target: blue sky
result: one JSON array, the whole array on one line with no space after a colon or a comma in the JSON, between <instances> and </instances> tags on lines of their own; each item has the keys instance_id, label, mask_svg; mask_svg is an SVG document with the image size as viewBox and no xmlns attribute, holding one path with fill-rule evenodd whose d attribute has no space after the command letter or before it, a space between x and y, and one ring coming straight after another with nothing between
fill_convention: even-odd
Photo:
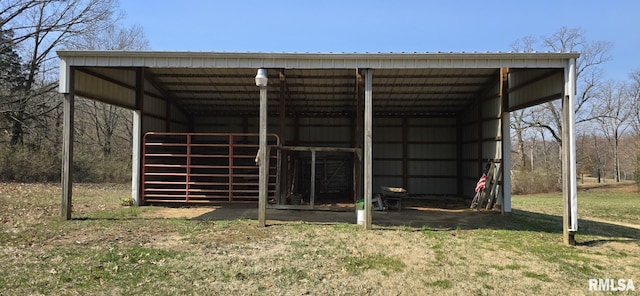
<instances>
[{"instance_id":1,"label":"blue sky","mask_svg":"<svg viewBox=\"0 0 640 296\"><path fill-rule=\"evenodd\" d=\"M482 1L413 1L389 0L351 1L345 0L311 1L297 0L269 1L141 0L121 0L121 7L126 13L125 25L139 24L144 28L152 50L257 52L423 52L446 51L460 52L511 51L510 44L515 40L529 35L534 36L550 35L562 27L579 27L585 30L589 41L601 40L613 42L612 59L604 68L608 78L624 80L631 71L640 70L640 1L631 0L609 1L567 1L563 0L513 1L486 0Z\"/></svg>"}]
</instances>

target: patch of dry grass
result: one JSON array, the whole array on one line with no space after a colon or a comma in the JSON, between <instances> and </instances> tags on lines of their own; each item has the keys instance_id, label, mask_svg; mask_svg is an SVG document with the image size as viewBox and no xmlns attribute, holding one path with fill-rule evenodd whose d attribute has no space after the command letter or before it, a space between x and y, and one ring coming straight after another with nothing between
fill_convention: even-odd
<instances>
[{"instance_id":1,"label":"patch of dry grass","mask_svg":"<svg viewBox=\"0 0 640 296\"><path fill-rule=\"evenodd\" d=\"M576 248L563 246L557 215L518 211L509 216L487 215L483 224L440 230L431 225L413 226L378 226L372 231L362 231L359 225L340 223L304 223L305 212L300 213L300 221L270 221L270 227L258 228L256 221L247 219L227 220L189 219L182 215L166 218L156 218L166 207L122 207L121 200L129 195L128 189L110 186L82 185L74 188L74 220L62 221L59 217L59 190L57 184L0 184L4 196L0 197L2 220L0 228L0 295L51 294L148 294L171 295L182 294L257 295L475 295L521 294L525 295L588 294L588 278L629 278L640 273L640 247L638 234L620 225L596 223L597 232L583 231L578 238L584 243Z\"/></svg>"}]
</instances>

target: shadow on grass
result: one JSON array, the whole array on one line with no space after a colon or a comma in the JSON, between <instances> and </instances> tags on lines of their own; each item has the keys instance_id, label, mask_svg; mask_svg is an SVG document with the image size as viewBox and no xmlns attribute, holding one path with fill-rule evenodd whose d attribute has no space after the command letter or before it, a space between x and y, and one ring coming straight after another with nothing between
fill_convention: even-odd
<instances>
[{"instance_id":1,"label":"shadow on grass","mask_svg":"<svg viewBox=\"0 0 640 296\"><path fill-rule=\"evenodd\" d=\"M562 233L562 217L558 216L516 209L509 214L503 215L498 211L480 211L470 210L465 202L429 205L424 203L409 205L401 211L372 211L372 221L376 228L395 227L403 227L416 230L428 229L445 231L456 230L490 229L552 233L558 234ZM267 209L266 216L267 224L277 224L291 222L301 222L311 224L337 224L341 223L356 224L356 210L342 211L286 210ZM579 242L579 245L592 246L625 238L624 242L635 241L640 243L640 229L619 224L580 219L578 235L588 235L606 237L611 237L612 241L604 239L584 242ZM212 208L210 212L191 218L195 220L231 220L240 219L257 220L258 213L256 205L223 205Z\"/></svg>"}]
</instances>

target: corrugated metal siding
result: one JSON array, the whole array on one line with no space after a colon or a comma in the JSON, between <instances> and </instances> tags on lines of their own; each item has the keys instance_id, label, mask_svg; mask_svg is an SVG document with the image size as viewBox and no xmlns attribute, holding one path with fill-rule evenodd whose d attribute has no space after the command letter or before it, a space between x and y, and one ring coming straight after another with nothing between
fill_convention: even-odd
<instances>
[{"instance_id":1,"label":"corrugated metal siding","mask_svg":"<svg viewBox=\"0 0 640 296\"><path fill-rule=\"evenodd\" d=\"M146 113L160 117L165 117L166 115L166 105L165 101L162 100L157 98L146 95L145 94L143 108L145 113Z\"/></svg>"},{"instance_id":2,"label":"corrugated metal siding","mask_svg":"<svg viewBox=\"0 0 640 296\"><path fill-rule=\"evenodd\" d=\"M194 132L199 133L244 133L245 131L244 124L245 120L243 118L235 117L194 117ZM250 133L256 131L249 130Z\"/></svg>"},{"instance_id":3,"label":"corrugated metal siding","mask_svg":"<svg viewBox=\"0 0 640 296\"><path fill-rule=\"evenodd\" d=\"M424 160L420 161L412 161L408 163L408 170L410 175L437 176L446 176L450 179L454 179L457 175L457 164L455 160L444 161L430 160Z\"/></svg>"},{"instance_id":4,"label":"corrugated metal siding","mask_svg":"<svg viewBox=\"0 0 640 296\"><path fill-rule=\"evenodd\" d=\"M456 195L457 181L454 179L409 179L409 188L428 188L429 191L424 194L435 195ZM409 192L410 194L413 192Z\"/></svg>"},{"instance_id":5,"label":"corrugated metal siding","mask_svg":"<svg viewBox=\"0 0 640 296\"><path fill-rule=\"evenodd\" d=\"M175 132L184 133L188 132L188 125L172 122L171 121L170 126L171 132Z\"/></svg>"},{"instance_id":6,"label":"corrugated metal siding","mask_svg":"<svg viewBox=\"0 0 640 296\"><path fill-rule=\"evenodd\" d=\"M147 132L166 132L166 124L164 120L155 118L148 116L144 116L143 114L142 121L142 132L143 134Z\"/></svg>"},{"instance_id":7,"label":"corrugated metal siding","mask_svg":"<svg viewBox=\"0 0 640 296\"><path fill-rule=\"evenodd\" d=\"M563 71L558 71L555 73L542 79L539 78L549 72L548 70L530 69L532 70L520 70L509 73L509 89L514 89L509 94L509 109L519 108L521 105L525 107L531 105L532 102L540 103L540 100L544 98L551 99L550 96L563 94L564 90L564 82ZM558 95L555 99L560 99ZM529 83L533 81L536 83Z\"/></svg>"},{"instance_id":8,"label":"corrugated metal siding","mask_svg":"<svg viewBox=\"0 0 640 296\"><path fill-rule=\"evenodd\" d=\"M155 83L153 83L146 78L145 77L144 90L147 94L148 93L152 94L158 97L164 97L164 95L162 91L156 88ZM134 80L135 82L135 78L134 76Z\"/></svg>"},{"instance_id":9,"label":"corrugated metal siding","mask_svg":"<svg viewBox=\"0 0 640 296\"><path fill-rule=\"evenodd\" d=\"M501 98L499 92L499 84L497 81L495 85L485 90L480 98L481 104L481 115L478 119L479 114L478 109L480 106L476 103L462 113L463 129L461 135L462 139L462 162L460 176L462 179L462 194L468 196L473 196L476 182L480 176L482 166L488 158L500 161L502 155L501 146Z\"/></svg>"},{"instance_id":10,"label":"corrugated metal siding","mask_svg":"<svg viewBox=\"0 0 640 296\"><path fill-rule=\"evenodd\" d=\"M501 120L492 118L493 119L485 119L485 120L482 124L482 134L483 138L494 137L500 137Z\"/></svg>"},{"instance_id":11,"label":"corrugated metal siding","mask_svg":"<svg viewBox=\"0 0 640 296\"><path fill-rule=\"evenodd\" d=\"M376 144L374 141L373 148L373 159L396 158L402 158L402 143L392 144L388 143L380 144ZM397 160L396 162L401 163L401 160Z\"/></svg>"},{"instance_id":12,"label":"corrugated metal siding","mask_svg":"<svg viewBox=\"0 0 640 296\"><path fill-rule=\"evenodd\" d=\"M380 186L404 187L403 178L405 171L403 167L403 159L407 160L406 176L407 180L407 189L410 194L422 195L429 194L456 194L457 185L457 129L456 118L442 117L422 118L379 118L374 118L373 136L373 159L374 191L378 191ZM406 141L406 156L402 145ZM406 138L403 130L406 126Z\"/></svg>"},{"instance_id":13,"label":"corrugated metal siding","mask_svg":"<svg viewBox=\"0 0 640 296\"><path fill-rule=\"evenodd\" d=\"M122 84L128 85L134 88L136 80L136 71L132 69L126 68L113 68L95 67L91 67L87 70L94 72L103 76L108 77Z\"/></svg>"},{"instance_id":14,"label":"corrugated metal siding","mask_svg":"<svg viewBox=\"0 0 640 296\"><path fill-rule=\"evenodd\" d=\"M90 97L107 103L129 108L134 109L135 105L135 91L112 82L107 81L80 71L75 71L75 89L77 94L83 96ZM116 70L111 71L124 75L125 75L132 71Z\"/></svg>"},{"instance_id":15,"label":"corrugated metal siding","mask_svg":"<svg viewBox=\"0 0 640 296\"><path fill-rule=\"evenodd\" d=\"M402 126L402 118L378 118L374 117L372 131L373 133L372 138L373 142L372 151L373 160L372 169L373 178L372 183L373 186L372 191L375 193L381 193L381 186L400 187L404 187L402 176L403 172L402 163L402 143L403 139Z\"/></svg>"},{"instance_id":16,"label":"corrugated metal siding","mask_svg":"<svg viewBox=\"0 0 640 296\"><path fill-rule=\"evenodd\" d=\"M352 119L348 118L300 118L298 122L299 123L298 132L298 144L304 146L319 146L342 147L353 147L353 128ZM295 137L294 135L287 138L291 139Z\"/></svg>"},{"instance_id":17,"label":"corrugated metal siding","mask_svg":"<svg viewBox=\"0 0 640 296\"><path fill-rule=\"evenodd\" d=\"M409 141L428 141L451 142L455 142L457 137L455 124L451 127L442 126L434 127L409 127L408 132Z\"/></svg>"},{"instance_id":18,"label":"corrugated metal siding","mask_svg":"<svg viewBox=\"0 0 640 296\"><path fill-rule=\"evenodd\" d=\"M382 160L375 160L377 161L373 161L372 168L373 166L373 171L374 175L379 175L383 174L386 175L402 175L403 170L401 165L402 163L398 161Z\"/></svg>"},{"instance_id":19,"label":"corrugated metal siding","mask_svg":"<svg viewBox=\"0 0 640 296\"><path fill-rule=\"evenodd\" d=\"M189 122L189 118L187 114L185 114L179 109L172 105L170 108L170 113L171 119L178 121L182 123L186 124Z\"/></svg>"}]
</instances>

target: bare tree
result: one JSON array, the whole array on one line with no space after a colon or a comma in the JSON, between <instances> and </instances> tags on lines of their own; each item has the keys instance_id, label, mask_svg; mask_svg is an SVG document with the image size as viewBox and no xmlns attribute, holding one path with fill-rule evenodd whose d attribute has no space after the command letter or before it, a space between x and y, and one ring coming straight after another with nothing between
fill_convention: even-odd
<instances>
[{"instance_id":1,"label":"bare tree","mask_svg":"<svg viewBox=\"0 0 640 296\"><path fill-rule=\"evenodd\" d=\"M612 46L612 42L600 41L587 41L585 30L578 28L572 28L562 27L556 32L548 36L543 36L539 39L542 44L540 49L557 52L580 52L581 56L577 61L576 73L578 94L575 108L577 124L594 120L600 115L594 112L592 102L596 91L602 79L601 65L610 60L609 52ZM523 128L537 127L547 131L557 142L561 142L562 119L561 112L561 102L559 100L536 107L536 112L530 112L532 116L523 118L524 122ZM512 48L519 51L531 51L535 50L538 39L531 37L526 37L512 43Z\"/></svg>"},{"instance_id":2,"label":"bare tree","mask_svg":"<svg viewBox=\"0 0 640 296\"><path fill-rule=\"evenodd\" d=\"M636 138L640 138L640 70L636 70L629 75L631 80L629 87L629 94L634 103L633 105L634 107L632 118L632 122L633 128Z\"/></svg>"},{"instance_id":3,"label":"bare tree","mask_svg":"<svg viewBox=\"0 0 640 296\"><path fill-rule=\"evenodd\" d=\"M0 12L0 18L3 28L8 28L13 31L12 42L21 50L26 70L25 94L11 101L3 102L2 108L11 120L12 144L23 143L25 129L33 128L32 123L41 117L52 112L60 106L60 101L57 96L52 94L57 86L56 74L57 68L54 51L74 37L104 29L114 22L114 11L117 6L117 0L69 0L65 1L53 0L8 0L1 5Z\"/></svg>"},{"instance_id":4,"label":"bare tree","mask_svg":"<svg viewBox=\"0 0 640 296\"><path fill-rule=\"evenodd\" d=\"M609 81L602 86L598 93L599 99L599 103L596 109L599 114L598 121L602 132L611 146L614 154L614 177L616 182L620 182L620 140L630 126L630 121L634 109L632 106L634 102L629 95L630 93L625 83L620 83Z\"/></svg>"},{"instance_id":5,"label":"bare tree","mask_svg":"<svg viewBox=\"0 0 640 296\"><path fill-rule=\"evenodd\" d=\"M132 114L123 108L95 101L81 100L79 106L88 118L91 124L95 129L95 136L91 137L101 148L104 157L108 157L112 154L114 137L118 136L123 140L131 143L131 134L129 131L128 125L132 124L131 118ZM77 37L70 40L69 47L94 50L139 50L148 49L149 43L145 36L144 31L141 26L133 26L128 28L120 27L116 25L110 25L104 30L91 32Z\"/></svg>"},{"instance_id":6,"label":"bare tree","mask_svg":"<svg viewBox=\"0 0 640 296\"><path fill-rule=\"evenodd\" d=\"M111 24L102 30L99 30L88 32L70 39L65 48L72 49L97 50L145 50L149 48L149 43L142 27L138 25L134 25L130 27L122 27L115 24Z\"/></svg>"}]
</instances>

